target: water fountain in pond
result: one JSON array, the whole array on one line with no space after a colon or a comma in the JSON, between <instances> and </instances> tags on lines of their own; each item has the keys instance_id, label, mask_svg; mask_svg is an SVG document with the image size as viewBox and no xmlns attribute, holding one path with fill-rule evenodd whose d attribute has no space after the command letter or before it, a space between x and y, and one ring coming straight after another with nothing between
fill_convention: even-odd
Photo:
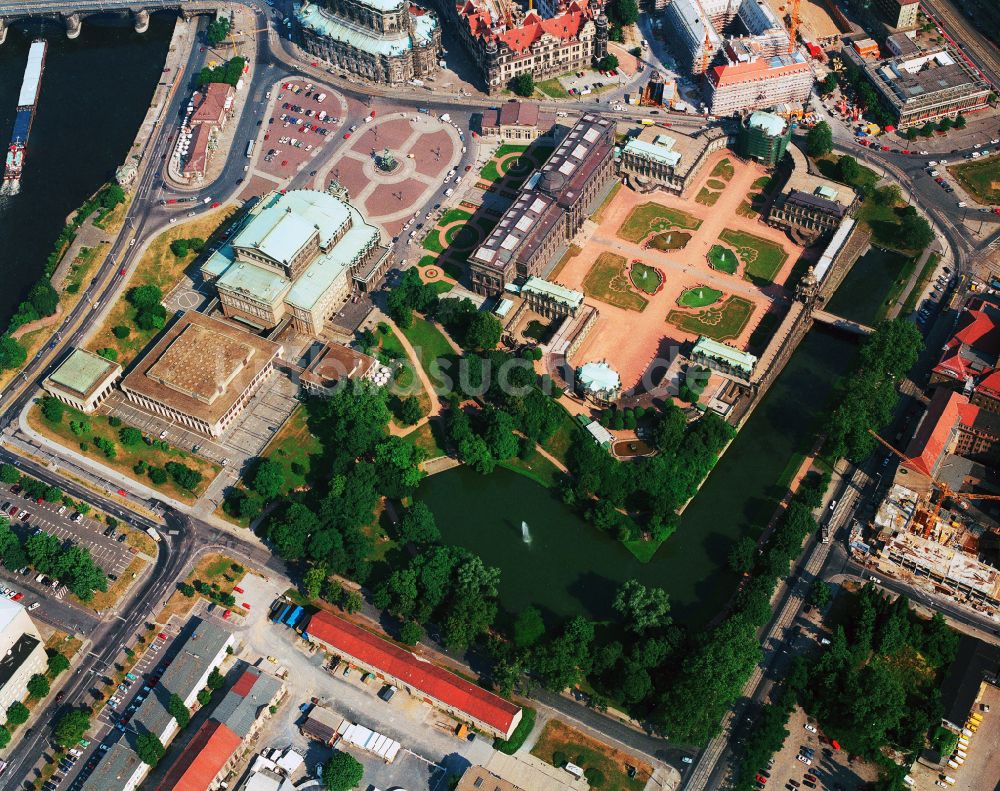
<instances>
[{"instance_id":1,"label":"water fountain in pond","mask_svg":"<svg viewBox=\"0 0 1000 791\"><path fill-rule=\"evenodd\" d=\"M521 528L522 535L522 539L525 544L531 544L532 540L528 525L525 521L522 521Z\"/></svg>"}]
</instances>

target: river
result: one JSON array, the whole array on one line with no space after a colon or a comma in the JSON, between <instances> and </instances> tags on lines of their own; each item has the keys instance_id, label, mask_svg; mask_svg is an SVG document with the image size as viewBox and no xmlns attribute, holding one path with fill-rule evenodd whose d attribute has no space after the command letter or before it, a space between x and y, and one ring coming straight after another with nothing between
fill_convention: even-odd
<instances>
[{"instance_id":1,"label":"river","mask_svg":"<svg viewBox=\"0 0 1000 791\"><path fill-rule=\"evenodd\" d=\"M0 278L6 285L0 292L0 329L4 328L17 306L43 272L44 265L66 217L115 172L115 168L124 161L149 104L164 62L174 23L173 15L153 14L146 34L135 33L130 17L87 17L78 40L68 41L62 23L31 20L12 25L0 50L0 138L5 152L12 128L16 103L31 40L42 37L48 41L46 64L19 196L0 198Z\"/></svg>"},{"instance_id":2,"label":"river","mask_svg":"<svg viewBox=\"0 0 1000 791\"><path fill-rule=\"evenodd\" d=\"M826 408L837 379L849 369L857 348L853 341L821 328L809 333L683 515L680 526L649 563L641 564L617 541L584 523L550 491L516 473L501 469L484 477L463 466L424 480L417 494L433 510L445 541L468 548L502 571L500 604L513 613L532 603L550 618L585 614L598 620L611 617L610 603L618 586L629 578L664 588L670 595L675 617L690 624L709 620L729 598L738 581L725 564L730 547L741 535L757 535L767 521L791 472L813 447L819 414ZM522 521L527 522L530 543L522 535Z\"/></svg>"}]
</instances>

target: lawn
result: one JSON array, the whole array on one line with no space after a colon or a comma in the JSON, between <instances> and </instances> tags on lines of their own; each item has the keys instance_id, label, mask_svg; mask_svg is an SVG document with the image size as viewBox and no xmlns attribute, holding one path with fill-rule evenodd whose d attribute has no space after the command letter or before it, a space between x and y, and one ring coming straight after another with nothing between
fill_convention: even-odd
<instances>
[{"instance_id":1,"label":"lawn","mask_svg":"<svg viewBox=\"0 0 1000 791\"><path fill-rule=\"evenodd\" d=\"M500 463L505 468L529 478L547 488L554 488L562 473L551 461L538 452L537 448L533 448L523 460L520 456L515 456L508 460Z\"/></svg>"},{"instance_id":2,"label":"lawn","mask_svg":"<svg viewBox=\"0 0 1000 791\"><path fill-rule=\"evenodd\" d=\"M916 310L918 298L930 280L940 260L940 256L936 253L929 256L913 287L907 296L899 315L904 317Z\"/></svg>"},{"instance_id":3,"label":"lawn","mask_svg":"<svg viewBox=\"0 0 1000 791\"><path fill-rule=\"evenodd\" d=\"M640 290L650 294L656 293L663 281L663 277L658 269L652 267L640 262L633 262L630 271L630 279L632 284Z\"/></svg>"},{"instance_id":4,"label":"lawn","mask_svg":"<svg viewBox=\"0 0 1000 791\"><path fill-rule=\"evenodd\" d=\"M443 431L443 427L438 420L429 420L405 436L405 441L425 450L427 460L445 456Z\"/></svg>"},{"instance_id":5,"label":"lawn","mask_svg":"<svg viewBox=\"0 0 1000 791\"><path fill-rule=\"evenodd\" d=\"M563 415L559 426L556 431L545 444L546 450L556 458L564 461L571 445L578 432L582 430L568 411L563 410Z\"/></svg>"},{"instance_id":6,"label":"lawn","mask_svg":"<svg viewBox=\"0 0 1000 791\"><path fill-rule=\"evenodd\" d=\"M703 186L695 198L695 201L700 204L713 207L721 195L721 192L714 192Z\"/></svg>"},{"instance_id":7,"label":"lawn","mask_svg":"<svg viewBox=\"0 0 1000 791\"><path fill-rule=\"evenodd\" d=\"M653 202L649 202L635 207L619 229L616 235L625 240L638 244L652 232L666 231L672 228L680 228L690 230L696 230L702 224L700 220L682 211L666 207Z\"/></svg>"},{"instance_id":8,"label":"lawn","mask_svg":"<svg viewBox=\"0 0 1000 791\"><path fill-rule=\"evenodd\" d=\"M441 380L438 374L439 367L435 362L441 358L450 358L455 356L455 352L437 326L423 318L414 315L411 326L402 331L413 347L424 370L433 382Z\"/></svg>"},{"instance_id":9,"label":"lawn","mask_svg":"<svg viewBox=\"0 0 1000 791\"><path fill-rule=\"evenodd\" d=\"M950 172L978 203L986 205L995 205L1000 204L1000 156L993 156L947 167Z\"/></svg>"},{"instance_id":10,"label":"lawn","mask_svg":"<svg viewBox=\"0 0 1000 791\"><path fill-rule=\"evenodd\" d=\"M107 591L94 591L92 598L86 603L69 593L69 598L78 606L99 612L115 605L146 567L147 562L139 557L133 557L126 569L121 572L117 580L109 583Z\"/></svg>"},{"instance_id":11,"label":"lawn","mask_svg":"<svg viewBox=\"0 0 1000 791\"><path fill-rule=\"evenodd\" d=\"M678 299L678 303L681 307L696 308L706 307L718 301L722 296L722 291L705 286L700 285L688 289L683 292Z\"/></svg>"},{"instance_id":12,"label":"lawn","mask_svg":"<svg viewBox=\"0 0 1000 791\"><path fill-rule=\"evenodd\" d=\"M626 271L627 262L624 257L608 252L603 252L599 256L584 279L583 286L585 293L595 298L621 308L640 312L646 308L648 301L633 291L629 284L629 277Z\"/></svg>"},{"instance_id":13,"label":"lawn","mask_svg":"<svg viewBox=\"0 0 1000 791\"><path fill-rule=\"evenodd\" d=\"M454 288L454 284L444 281L435 281L430 284L431 291L432 290L439 295L445 294Z\"/></svg>"},{"instance_id":14,"label":"lawn","mask_svg":"<svg viewBox=\"0 0 1000 791\"><path fill-rule=\"evenodd\" d=\"M442 229L453 223L461 221L468 221L472 217L471 213L461 209L453 208L445 212L434 227L428 232L421 245L424 249L434 253L443 253L447 244L451 243L451 239L446 239L446 244L442 244ZM455 234L462 228L453 229Z\"/></svg>"},{"instance_id":15,"label":"lawn","mask_svg":"<svg viewBox=\"0 0 1000 791\"><path fill-rule=\"evenodd\" d=\"M450 248L457 252L467 253L472 251L481 241L480 234L474 226L468 224L464 225L451 227L445 234L445 241Z\"/></svg>"},{"instance_id":16,"label":"lawn","mask_svg":"<svg viewBox=\"0 0 1000 791\"><path fill-rule=\"evenodd\" d=\"M199 256L192 252L182 258L177 257L168 249L173 240L198 237L206 240L206 246L221 224L236 210L220 208L190 221L173 225L154 239L130 274L128 284L130 288L148 284L157 285L165 297L181 277L185 271ZM144 330L134 325L135 311L123 296L108 314L99 331L93 335L87 345L89 350L113 349L117 355L117 361L126 368L160 331L154 329ZM120 339L113 334L112 328L121 325L130 327L131 331L128 337Z\"/></svg>"},{"instance_id":17,"label":"lawn","mask_svg":"<svg viewBox=\"0 0 1000 791\"><path fill-rule=\"evenodd\" d=\"M781 245L751 234L730 229L724 229L720 234L719 239L733 246L744 265L743 278L759 284L771 284L789 255Z\"/></svg>"},{"instance_id":18,"label":"lawn","mask_svg":"<svg viewBox=\"0 0 1000 791\"><path fill-rule=\"evenodd\" d=\"M713 190L724 190L726 186L726 182L715 179L710 178L706 183L706 187Z\"/></svg>"},{"instance_id":19,"label":"lawn","mask_svg":"<svg viewBox=\"0 0 1000 791\"><path fill-rule=\"evenodd\" d=\"M731 340L738 337L748 322L755 306L749 301L740 297L730 296L720 305L710 307L698 313L692 313L681 310L671 310L667 317L667 321L688 332L709 337L719 341Z\"/></svg>"},{"instance_id":20,"label":"lawn","mask_svg":"<svg viewBox=\"0 0 1000 791\"><path fill-rule=\"evenodd\" d=\"M712 178L720 179L726 182L732 179L735 173L735 169L729 158L725 158L718 162L709 175Z\"/></svg>"},{"instance_id":21,"label":"lawn","mask_svg":"<svg viewBox=\"0 0 1000 791\"><path fill-rule=\"evenodd\" d=\"M143 442L133 447L124 447L119 440L119 428L110 426L107 416L98 414L87 415L69 406L64 406L64 417L55 425L42 417L40 406L36 404L28 414L29 423L35 430L69 448L151 488L188 503L193 503L198 495L202 494L222 468L171 446L166 451ZM133 468L141 461L152 467L162 468L168 461L179 462L202 473L202 480L193 493L181 488L169 478L163 485L155 485L146 474L136 474ZM115 458L109 458L93 444L96 438L103 438L114 443ZM75 432L70 428L71 421L79 431Z\"/></svg>"},{"instance_id":22,"label":"lawn","mask_svg":"<svg viewBox=\"0 0 1000 791\"><path fill-rule=\"evenodd\" d=\"M281 487L280 495L285 496L290 492L307 486L310 480L312 471L311 464L314 457L318 458L322 451L321 445L308 429L307 422L307 412L303 405L298 404L282 427L265 448L261 455L281 465L285 484Z\"/></svg>"},{"instance_id":23,"label":"lawn","mask_svg":"<svg viewBox=\"0 0 1000 791\"><path fill-rule=\"evenodd\" d=\"M433 264L437 262L437 257L432 255L425 255L418 260L418 267L424 267Z\"/></svg>"},{"instance_id":24,"label":"lawn","mask_svg":"<svg viewBox=\"0 0 1000 791\"><path fill-rule=\"evenodd\" d=\"M721 245L714 244L710 249L707 255L711 268L731 274L735 274L738 266L738 259L735 253L730 249Z\"/></svg>"},{"instance_id":25,"label":"lawn","mask_svg":"<svg viewBox=\"0 0 1000 791\"><path fill-rule=\"evenodd\" d=\"M484 181L495 182L501 180L513 164L518 160L513 158L508 160L503 166L502 172L498 165L498 161L511 154L522 154L528 149L528 145L522 145L504 144L499 147L494 155L481 170L479 174Z\"/></svg>"},{"instance_id":26,"label":"lawn","mask_svg":"<svg viewBox=\"0 0 1000 791\"><path fill-rule=\"evenodd\" d=\"M548 721L531 751L532 755L555 766L560 766L569 761L583 768L592 788L596 791L642 791L651 776L652 768L649 764L593 738L555 719ZM628 765L638 769L634 778L628 776Z\"/></svg>"},{"instance_id":27,"label":"lawn","mask_svg":"<svg viewBox=\"0 0 1000 791\"><path fill-rule=\"evenodd\" d=\"M558 78L552 78L540 81L535 84L536 89L551 98L558 99L562 99L569 98L569 94Z\"/></svg>"}]
</instances>

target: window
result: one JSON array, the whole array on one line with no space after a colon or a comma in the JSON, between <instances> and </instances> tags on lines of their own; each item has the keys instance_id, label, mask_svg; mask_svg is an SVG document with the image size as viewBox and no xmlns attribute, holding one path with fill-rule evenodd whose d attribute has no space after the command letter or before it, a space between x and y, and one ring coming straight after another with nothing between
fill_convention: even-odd
<instances>
[{"instance_id":1,"label":"window","mask_svg":"<svg viewBox=\"0 0 1000 791\"><path fill-rule=\"evenodd\" d=\"M473 784L474 788L478 788L482 787L484 778L480 777L478 778L477 778Z\"/></svg>"}]
</instances>

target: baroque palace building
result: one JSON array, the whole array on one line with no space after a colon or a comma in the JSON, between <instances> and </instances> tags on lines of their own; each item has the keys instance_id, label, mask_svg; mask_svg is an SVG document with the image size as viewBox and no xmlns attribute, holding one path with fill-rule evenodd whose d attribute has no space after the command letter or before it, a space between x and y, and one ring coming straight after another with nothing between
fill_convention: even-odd
<instances>
[{"instance_id":1,"label":"baroque palace building","mask_svg":"<svg viewBox=\"0 0 1000 791\"><path fill-rule=\"evenodd\" d=\"M445 14L456 29L481 72L486 88L490 94L498 94L517 75L528 72L537 80L591 65L592 61L607 54L609 23L601 0L559 0L525 11L519 5L508 0L444 0Z\"/></svg>"},{"instance_id":2,"label":"baroque palace building","mask_svg":"<svg viewBox=\"0 0 1000 791\"><path fill-rule=\"evenodd\" d=\"M305 47L309 53L330 63L335 67L379 83L396 84L433 75L438 71L441 48L441 27L436 13L406 0L322 0L322 2L303 2L295 13L303 32Z\"/></svg>"}]
</instances>

